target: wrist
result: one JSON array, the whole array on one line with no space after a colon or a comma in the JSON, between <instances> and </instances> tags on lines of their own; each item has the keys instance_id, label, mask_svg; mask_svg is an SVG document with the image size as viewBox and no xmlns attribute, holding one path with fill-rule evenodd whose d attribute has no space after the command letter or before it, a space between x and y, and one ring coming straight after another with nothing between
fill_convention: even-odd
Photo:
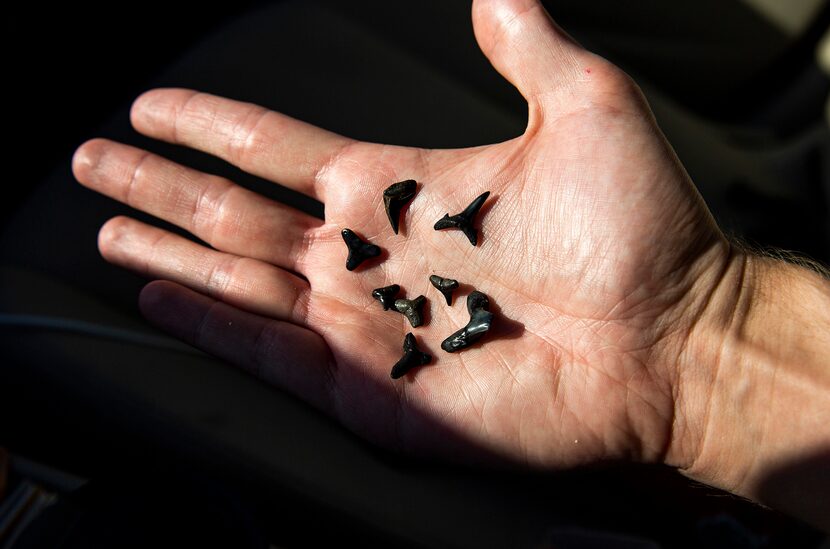
<instances>
[{"instance_id":1,"label":"wrist","mask_svg":"<svg viewBox=\"0 0 830 549\"><path fill-rule=\"evenodd\" d=\"M775 493L776 475L809 456L830 456L830 370L827 366L830 344L830 286L821 276L804 268L778 260L753 255L733 248L722 270L714 280L699 315L691 325L677 365L675 392L675 426L665 461L693 479L790 511L810 521L822 510L808 502L806 510L789 496ZM789 482L814 482L814 474L805 469L803 478L790 478Z\"/></svg>"},{"instance_id":2,"label":"wrist","mask_svg":"<svg viewBox=\"0 0 830 549\"><path fill-rule=\"evenodd\" d=\"M724 239L712 247L707 253L710 257L704 261L690 274L691 281L683 299L679 301L671 314L664 322L672 336L663 338L663 349L657 358L662 365L670 384L674 406L663 458L664 464L677 468L686 474L693 469L699 455L707 408L711 399L711 388L716 377L724 338L738 304L746 297L746 275L751 263L747 255Z\"/></svg>"},{"instance_id":3,"label":"wrist","mask_svg":"<svg viewBox=\"0 0 830 549\"><path fill-rule=\"evenodd\" d=\"M675 422L666 462L691 478L732 491L736 488L719 469L732 459L724 459L723 453L738 454L747 437L734 431L739 427L722 410L722 388L745 389L753 383L747 379L737 380L736 365L730 360L735 342L735 334L740 334L752 301L756 279L754 259L733 245L719 270L712 273L693 298L700 302L695 316L689 322L684 342L675 365Z\"/></svg>"}]
</instances>

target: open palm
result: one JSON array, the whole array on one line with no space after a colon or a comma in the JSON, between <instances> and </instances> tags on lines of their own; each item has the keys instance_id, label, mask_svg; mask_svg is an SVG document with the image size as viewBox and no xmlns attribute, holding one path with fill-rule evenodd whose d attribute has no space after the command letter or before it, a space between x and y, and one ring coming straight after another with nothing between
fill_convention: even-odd
<instances>
[{"instance_id":1,"label":"open palm","mask_svg":"<svg viewBox=\"0 0 830 549\"><path fill-rule=\"evenodd\" d=\"M520 89L529 102L529 125L524 135L504 143L462 150L426 150L357 142L258 107L187 90L154 90L137 99L132 112L133 125L143 134L213 153L249 171L324 201L325 223L219 178L200 173L134 148L103 140L89 141L77 151L73 165L79 182L182 227L209 244L212 249L128 218L114 218L101 230L99 246L106 259L164 281L149 284L140 303L148 318L174 334L312 402L360 434L380 444L408 452L466 458L478 452L543 466L562 466L610 458L663 459L676 426L675 362L697 305L693 288L722 265L728 247L654 122L636 87L618 69L567 39L535 1L478 0L473 7L477 39L496 68ZM452 354L440 350L440 342L468 322L464 298L473 288L488 294L496 312L494 327L480 345ZM427 296L427 324L413 330L403 316L383 309L370 293L372 289L398 283L406 297ZM476 248L458 231L434 231L433 223L446 213L455 214L488 189L492 194L479 217L480 237ZM394 235L383 207L382 190L403 178L418 180L418 192L401 218L402 234ZM351 273L345 269L346 249L339 232L347 226L383 249L385 255ZM390 380L390 368L400 357L404 335L411 330L434 361L401 379ZM431 274L454 278L463 284L451 308L428 282Z\"/></svg>"}]
</instances>

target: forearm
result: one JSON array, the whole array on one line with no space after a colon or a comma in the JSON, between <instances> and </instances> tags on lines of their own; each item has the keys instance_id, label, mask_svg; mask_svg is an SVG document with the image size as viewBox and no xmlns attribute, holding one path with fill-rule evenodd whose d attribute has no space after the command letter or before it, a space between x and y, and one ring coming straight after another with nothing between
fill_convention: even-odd
<instances>
[{"instance_id":1,"label":"forearm","mask_svg":"<svg viewBox=\"0 0 830 549\"><path fill-rule=\"evenodd\" d=\"M790 513L830 531L830 282L810 270L784 262L738 252L733 255L693 328L683 353L678 378L678 427L670 457L688 476Z\"/></svg>"}]
</instances>

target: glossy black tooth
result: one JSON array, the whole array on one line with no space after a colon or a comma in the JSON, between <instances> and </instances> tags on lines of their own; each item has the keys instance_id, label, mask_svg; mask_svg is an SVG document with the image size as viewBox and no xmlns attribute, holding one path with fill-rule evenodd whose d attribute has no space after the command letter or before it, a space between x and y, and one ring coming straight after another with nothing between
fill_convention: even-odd
<instances>
[{"instance_id":1,"label":"glossy black tooth","mask_svg":"<svg viewBox=\"0 0 830 549\"><path fill-rule=\"evenodd\" d=\"M389 220L395 234L399 233L399 221L402 208L414 197L417 185L415 180L406 180L393 184L383 191L383 196L385 209Z\"/></svg>"},{"instance_id":2,"label":"glossy black tooth","mask_svg":"<svg viewBox=\"0 0 830 549\"><path fill-rule=\"evenodd\" d=\"M430 363L432 359L431 355L422 352L417 346L416 340L412 333L408 333L405 337L403 345L403 357L392 367L391 374L392 379L398 379L414 368Z\"/></svg>"},{"instance_id":3,"label":"glossy black tooth","mask_svg":"<svg viewBox=\"0 0 830 549\"><path fill-rule=\"evenodd\" d=\"M379 301L383 306L384 310L388 310L393 307L396 298L400 291L400 285L394 284L389 286L378 288L372 291L372 296Z\"/></svg>"},{"instance_id":4,"label":"glossy black tooth","mask_svg":"<svg viewBox=\"0 0 830 549\"><path fill-rule=\"evenodd\" d=\"M456 228L462 230L474 247L477 243L477 231L473 225L476 216L483 204L489 196L490 192L488 191L479 196L468 205L461 213L451 216L447 214L436 222L434 226L435 231L450 228Z\"/></svg>"},{"instance_id":5,"label":"glossy black tooth","mask_svg":"<svg viewBox=\"0 0 830 549\"><path fill-rule=\"evenodd\" d=\"M444 296L448 305L452 306L452 295L459 285L457 281L453 279L445 278L435 275L431 275L429 279L433 286L441 292Z\"/></svg>"},{"instance_id":6,"label":"glossy black tooth","mask_svg":"<svg viewBox=\"0 0 830 549\"><path fill-rule=\"evenodd\" d=\"M467 298L467 305L468 313L472 316L476 311L481 309L485 310L489 310L489 298L484 293L477 291L472 291Z\"/></svg>"},{"instance_id":7,"label":"glossy black tooth","mask_svg":"<svg viewBox=\"0 0 830 549\"><path fill-rule=\"evenodd\" d=\"M423 323L422 309L426 300L425 296L421 295L412 300L406 299L399 299L395 300L394 305L395 309L406 317L409 321L412 327L420 327Z\"/></svg>"},{"instance_id":8,"label":"glossy black tooth","mask_svg":"<svg viewBox=\"0 0 830 549\"><path fill-rule=\"evenodd\" d=\"M441 347L444 350L451 353L468 347L483 337L490 328L492 323L493 315L489 310L489 300L486 295L478 291L474 291L467 297L467 307L470 314L470 320L466 326L454 333L442 342Z\"/></svg>"},{"instance_id":9,"label":"glossy black tooth","mask_svg":"<svg viewBox=\"0 0 830 549\"><path fill-rule=\"evenodd\" d=\"M364 241L351 230L345 227L341 233L342 237L348 248L348 255L346 263L346 268L351 272L364 261L371 258L379 256L382 250L377 246Z\"/></svg>"}]
</instances>

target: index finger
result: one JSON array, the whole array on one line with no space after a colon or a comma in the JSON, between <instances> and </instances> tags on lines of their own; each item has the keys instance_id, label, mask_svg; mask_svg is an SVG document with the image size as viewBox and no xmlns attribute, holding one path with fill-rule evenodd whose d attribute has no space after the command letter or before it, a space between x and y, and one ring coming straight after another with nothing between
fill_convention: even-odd
<instances>
[{"instance_id":1,"label":"index finger","mask_svg":"<svg viewBox=\"0 0 830 549\"><path fill-rule=\"evenodd\" d=\"M217 156L252 174L271 180L323 201L322 174L354 140L339 135L257 105L228 99L192 90L171 88L150 90L138 97L133 104L130 115L132 124L137 131L151 137L186 146Z\"/></svg>"}]
</instances>

